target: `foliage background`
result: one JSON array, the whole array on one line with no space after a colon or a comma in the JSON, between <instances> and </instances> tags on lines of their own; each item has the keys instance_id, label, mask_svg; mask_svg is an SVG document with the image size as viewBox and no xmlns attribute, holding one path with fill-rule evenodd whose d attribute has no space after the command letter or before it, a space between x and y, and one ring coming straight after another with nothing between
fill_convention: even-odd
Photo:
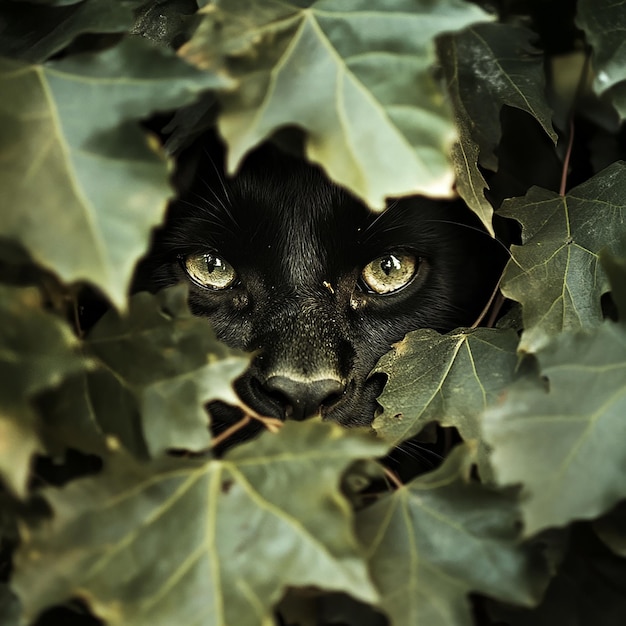
<instances>
[{"instance_id":1,"label":"foliage background","mask_svg":"<svg viewBox=\"0 0 626 626\"><path fill-rule=\"evenodd\" d=\"M0 624L256 624L463 625L621 624L626 614L626 187L623 120L626 114L625 6L608 0L493 1L367 0L228 2L101 0L6 0L0 4L0 534ZM204 320L190 316L182 289L128 297L133 270L174 193L170 180L174 154L202 131L216 124L228 144L231 172L251 148L269 137L303 153L376 210L387 197L417 192L443 198L457 191L490 231L517 236L500 286L509 310L493 328L458 329L444 336L427 329L407 335L376 367L388 375L373 435L315 422L269 426L259 439L216 455L204 405L213 399L238 404L230 384L246 367L247 357L218 344ZM440 465L400 483L376 459L435 422L447 456Z\"/></svg>"}]
</instances>

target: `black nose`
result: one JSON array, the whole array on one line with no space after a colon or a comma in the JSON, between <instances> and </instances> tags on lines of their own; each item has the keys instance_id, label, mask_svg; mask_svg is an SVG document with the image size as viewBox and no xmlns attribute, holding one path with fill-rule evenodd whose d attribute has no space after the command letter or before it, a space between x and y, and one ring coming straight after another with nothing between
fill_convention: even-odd
<instances>
[{"instance_id":1,"label":"black nose","mask_svg":"<svg viewBox=\"0 0 626 626\"><path fill-rule=\"evenodd\" d=\"M285 407L285 414L288 419L303 420L318 413L322 405L330 405L337 401L343 392L345 387L340 380L328 378L309 381L295 380L286 376L271 376L265 383L266 390L273 396L278 398Z\"/></svg>"}]
</instances>

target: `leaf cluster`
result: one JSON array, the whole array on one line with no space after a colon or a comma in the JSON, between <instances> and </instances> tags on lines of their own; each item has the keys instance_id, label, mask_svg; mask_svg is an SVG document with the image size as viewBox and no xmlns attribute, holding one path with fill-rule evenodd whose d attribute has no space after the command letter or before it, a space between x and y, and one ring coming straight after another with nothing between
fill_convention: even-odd
<instances>
[{"instance_id":1,"label":"leaf cluster","mask_svg":"<svg viewBox=\"0 0 626 626\"><path fill-rule=\"evenodd\" d=\"M220 625L438 625L618 624L626 612L626 170L624 163L626 102L625 6L608 0L493 1L367 0L157 0L7 0L0 5L0 583L0 624ZM441 335L428 328L408 334L374 368L387 379L372 434L318 422L278 424L243 407L231 384L248 367L249 357L220 344L206 321L189 314L184 288L130 295L133 272L175 192L171 180L177 152L208 128L217 128L227 144L231 174L251 149L269 139L303 155L372 208L381 211L388 198L417 193L439 198L459 194L491 234L513 244L491 321ZM260 422L263 432L256 440L218 451L231 432L212 435L206 405L214 400L239 407L243 423ZM435 449L443 458L415 463Z\"/></svg>"}]
</instances>

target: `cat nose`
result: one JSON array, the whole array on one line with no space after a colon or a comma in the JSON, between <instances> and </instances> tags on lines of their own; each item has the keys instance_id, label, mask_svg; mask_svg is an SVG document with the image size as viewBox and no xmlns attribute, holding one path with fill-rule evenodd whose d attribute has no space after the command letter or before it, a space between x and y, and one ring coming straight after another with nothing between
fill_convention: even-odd
<instances>
[{"instance_id":1,"label":"cat nose","mask_svg":"<svg viewBox=\"0 0 626 626\"><path fill-rule=\"evenodd\" d=\"M343 393L345 386L339 379L328 378L313 380L295 380L287 376L273 375L265 383L265 387L273 396L278 397L285 408L286 418L300 421L317 414L322 405L330 405L337 401Z\"/></svg>"}]
</instances>

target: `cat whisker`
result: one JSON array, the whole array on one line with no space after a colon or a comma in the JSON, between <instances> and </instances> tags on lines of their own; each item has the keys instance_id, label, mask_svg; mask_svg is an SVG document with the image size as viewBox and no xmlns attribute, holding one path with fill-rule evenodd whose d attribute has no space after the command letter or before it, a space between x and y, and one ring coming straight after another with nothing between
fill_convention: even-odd
<instances>
[{"instance_id":1,"label":"cat whisker","mask_svg":"<svg viewBox=\"0 0 626 626\"><path fill-rule=\"evenodd\" d=\"M209 191L215 200L219 205L220 209L224 211L229 215L229 211L226 204L222 198L216 192L210 185L209 181L202 179L201 182L205 188ZM227 201L231 201L228 198L227 196ZM199 194L194 193L195 196Z\"/></svg>"},{"instance_id":2,"label":"cat whisker","mask_svg":"<svg viewBox=\"0 0 626 626\"><path fill-rule=\"evenodd\" d=\"M229 207L208 184L208 182L203 180L202 182L212 194L215 200L218 204L216 205L211 202L208 202L206 198L203 198L206 204L210 207L214 209L231 222L236 229L240 229L240 225ZM230 204L230 198L226 192L226 201ZM203 196L197 196L201 198Z\"/></svg>"},{"instance_id":3,"label":"cat whisker","mask_svg":"<svg viewBox=\"0 0 626 626\"><path fill-rule=\"evenodd\" d=\"M209 151L206 148L204 151L215 172L215 173L224 193L226 200L230 203L230 199L227 188L221 170L217 166L214 160ZM206 181L202 181L206 184ZM212 189L210 190L215 193Z\"/></svg>"},{"instance_id":4,"label":"cat whisker","mask_svg":"<svg viewBox=\"0 0 626 626\"><path fill-rule=\"evenodd\" d=\"M433 467L442 461L443 456L431 450L425 446L421 445L414 441L409 440L401 443L395 449L409 458L426 464L430 467Z\"/></svg>"},{"instance_id":5,"label":"cat whisker","mask_svg":"<svg viewBox=\"0 0 626 626\"><path fill-rule=\"evenodd\" d=\"M376 230L378 225L379 221L385 217L388 217L388 211L394 208L398 203L398 201L394 201L386 210L378 214L366 227L362 234L364 238L363 242L365 243L370 240L372 234L377 234Z\"/></svg>"},{"instance_id":6,"label":"cat whisker","mask_svg":"<svg viewBox=\"0 0 626 626\"><path fill-rule=\"evenodd\" d=\"M187 200L178 200L179 204L186 206L196 211L193 218L194 222L198 222L212 226L217 228L221 231L227 232L237 238L239 230L238 225L229 212L225 213L221 207L214 204L205 198L201 198L203 202L199 204L194 203ZM186 216L181 219L171 223L175 226L179 224L181 228L181 233L187 227ZM230 220L225 220L224 217L230 217Z\"/></svg>"},{"instance_id":7,"label":"cat whisker","mask_svg":"<svg viewBox=\"0 0 626 626\"><path fill-rule=\"evenodd\" d=\"M437 223L448 224L471 230L489 238L490 241L496 242L499 247L510 257L511 256L511 252L507 245L505 244L497 238L492 237L488 232L479 227L452 220L434 219L425 220L426 223L430 222Z\"/></svg>"}]
</instances>

